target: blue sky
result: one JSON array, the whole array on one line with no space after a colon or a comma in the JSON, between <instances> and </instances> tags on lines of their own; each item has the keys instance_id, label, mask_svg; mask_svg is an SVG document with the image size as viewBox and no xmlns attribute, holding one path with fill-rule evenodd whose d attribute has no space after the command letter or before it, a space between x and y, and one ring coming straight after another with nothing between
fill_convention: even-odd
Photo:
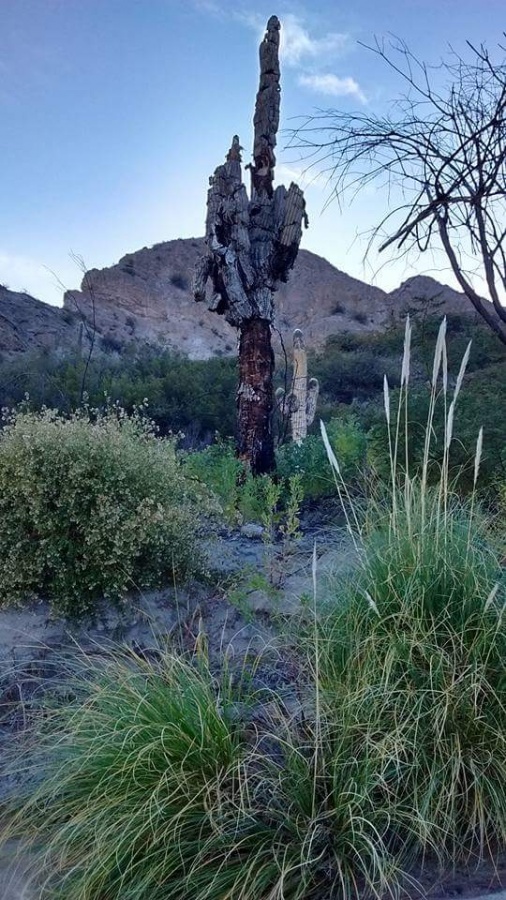
<instances>
[{"instance_id":1,"label":"blue sky","mask_svg":"<svg viewBox=\"0 0 506 900\"><path fill-rule=\"evenodd\" d=\"M57 279L69 288L78 286L82 275L69 254L80 255L88 268L111 265L126 253L160 241L203 234L208 177L223 160L234 132L239 134L247 163L252 133L251 122L258 77L257 48L268 17L275 12L282 21L282 130L318 108L368 108L379 112L399 91L399 84L381 61L359 44L393 33L406 41L415 54L429 63L437 63L450 46L465 53L465 39L497 45L505 26L503 0L369 0L304 2L223 0L0 0L0 109L2 132L0 147L0 280L15 290L25 290L51 303L61 303L62 290ZM310 223L302 244L350 274L390 289L417 271L430 271L431 259L412 260L412 265L372 256L364 266L365 232L386 213L388 197L367 191L349 208L340 211L335 202L324 209L330 191L324 179L301 175L305 168L281 131L278 140L278 183L298 179L305 191Z\"/></svg>"}]
</instances>

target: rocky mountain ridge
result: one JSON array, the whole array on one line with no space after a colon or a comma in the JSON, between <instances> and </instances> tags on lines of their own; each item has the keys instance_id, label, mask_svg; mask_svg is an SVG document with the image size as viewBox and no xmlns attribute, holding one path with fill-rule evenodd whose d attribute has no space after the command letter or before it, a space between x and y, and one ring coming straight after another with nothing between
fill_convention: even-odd
<instances>
[{"instance_id":1,"label":"rocky mountain ridge","mask_svg":"<svg viewBox=\"0 0 506 900\"><path fill-rule=\"evenodd\" d=\"M26 293L10 291L5 285L0 285L0 351L9 354L24 352L34 349L52 349L69 346L75 338L76 324L73 317L62 309L43 302Z\"/></svg>"},{"instance_id":2,"label":"rocky mountain ridge","mask_svg":"<svg viewBox=\"0 0 506 900\"><path fill-rule=\"evenodd\" d=\"M191 280L195 262L203 250L203 238L189 238L165 242L127 254L114 266L86 271L80 290L66 291L62 309L0 286L0 350L9 354L39 348L68 350L84 339L91 328L96 330L101 346L118 350L131 340L166 346L195 359L235 354L237 341L236 331L203 303L196 305L191 292ZM307 347L321 347L330 334L382 331L410 312L415 315L440 314L475 315L468 300L461 294L425 275L411 278L390 294L349 276L312 252L301 250L287 284L283 284L277 293L275 331L289 344L294 327L303 328Z\"/></svg>"}]
</instances>

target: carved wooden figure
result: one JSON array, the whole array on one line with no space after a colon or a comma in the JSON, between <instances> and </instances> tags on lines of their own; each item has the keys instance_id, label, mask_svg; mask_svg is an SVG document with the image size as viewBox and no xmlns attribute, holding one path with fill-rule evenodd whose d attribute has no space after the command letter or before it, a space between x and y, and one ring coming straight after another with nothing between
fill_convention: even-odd
<instances>
[{"instance_id":1,"label":"carved wooden figure","mask_svg":"<svg viewBox=\"0 0 506 900\"><path fill-rule=\"evenodd\" d=\"M288 190L283 186L273 188L276 138L279 123L280 93L279 45L280 23L275 15L268 20L266 34L260 46L260 82L255 105L253 162L247 166L251 176L250 198L242 181L240 140L235 134L224 164L218 166L210 180L207 202L206 235L206 252L197 265L194 277L194 296L197 301L206 300L206 281L211 280L212 292L208 299L208 308L222 315L239 330L239 383L237 393L238 425L238 455L255 475L272 471L275 465L272 425L274 358L271 341L271 325L274 314L274 294L280 282L285 282L296 258L302 234L302 222L308 227L304 197L299 187L292 182Z\"/></svg>"}]
</instances>

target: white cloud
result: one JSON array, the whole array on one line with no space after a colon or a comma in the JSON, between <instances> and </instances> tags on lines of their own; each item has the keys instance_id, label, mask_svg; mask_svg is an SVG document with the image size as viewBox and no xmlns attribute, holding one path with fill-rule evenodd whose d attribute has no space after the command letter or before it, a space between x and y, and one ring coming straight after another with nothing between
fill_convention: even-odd
<instances>
[{"instance_id":1,"label":"white cloud","mask_svg":"<svg viewBox=\"0 0 506 900\"><path fill-rule=\"evenodd\" d=\"M331 54L335 54L343 50L348 42L348 36L342 33L332 32L320 38L311 36L308 30L304 27L303 20L293 14L288 14L281 18L281 30L280 53L281 59L288 65L297 66L306 59L312 59Z\"/></svg>"},{"instance_id":2,"label":"white cloud","mask_svg":"<svg viewBox=\"0 0 506 900\"><path fill-rule=\"evenodd\" d=\"M299 84L319 93L334 96L352 96L364 103L366 102L366 98L358 83L350 76L340 78L334 74L328 74L314 74L310 75L302 74L298 80Z\"/></svg>"},{"instance_id":3,"label":"white cloud","mask_svg":"<svg viewBox=\"0 0 506 900\"><path fill-rule=\"evenodd\" d=\"M296 67L308 59L318 59L324 56L335 55L347 47L349 43L349 38L347 34L336 32L330 32L322 37L312 36L304 24L304 19L292 13L280 16L281 25L280 44L280 57L282 62L287 65ZM255 32L257 39L262 40L266 27L266 18L259 13L249 8L237 8L231 9L221 0L192 0L194 8L199 12L223 18L234 19Z\"/></svg>"}]
</instances>

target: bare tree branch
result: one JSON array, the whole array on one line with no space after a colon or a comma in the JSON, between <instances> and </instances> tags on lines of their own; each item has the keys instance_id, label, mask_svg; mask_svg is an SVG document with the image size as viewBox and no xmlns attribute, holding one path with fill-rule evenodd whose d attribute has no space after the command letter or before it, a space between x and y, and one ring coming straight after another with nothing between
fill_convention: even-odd
<instances>
[{"instance_id":1,"label":"bare tree branch","mask_svg":"<svg viewBox=\"0 0 506 900\"><path fill-rule=\"evenodd\" d=\"M494 62L485 46L468 43L471 56L467 60L454 53L438 67L432 69L417 59L403 42L397 39L387 46L378 42L368 49L377 54L399 77L408 91L394 102L395 116L323 110L305 119L301 126L292 132L290 145L298 147L312 160L311 166L323 168L333 186L333 198L340 202L370 183L399 191L403 199L373 231L377 239L387 223L390 231L380 244L380 252L395 245L398 251L443 249L457 281L476 310L505 344L506 332L506 58ZM491 304L481 298L473 285L465 260L473 260L490 296ZM439 80L444 87L435 89Z\"/></svg>"}]
</instances>

